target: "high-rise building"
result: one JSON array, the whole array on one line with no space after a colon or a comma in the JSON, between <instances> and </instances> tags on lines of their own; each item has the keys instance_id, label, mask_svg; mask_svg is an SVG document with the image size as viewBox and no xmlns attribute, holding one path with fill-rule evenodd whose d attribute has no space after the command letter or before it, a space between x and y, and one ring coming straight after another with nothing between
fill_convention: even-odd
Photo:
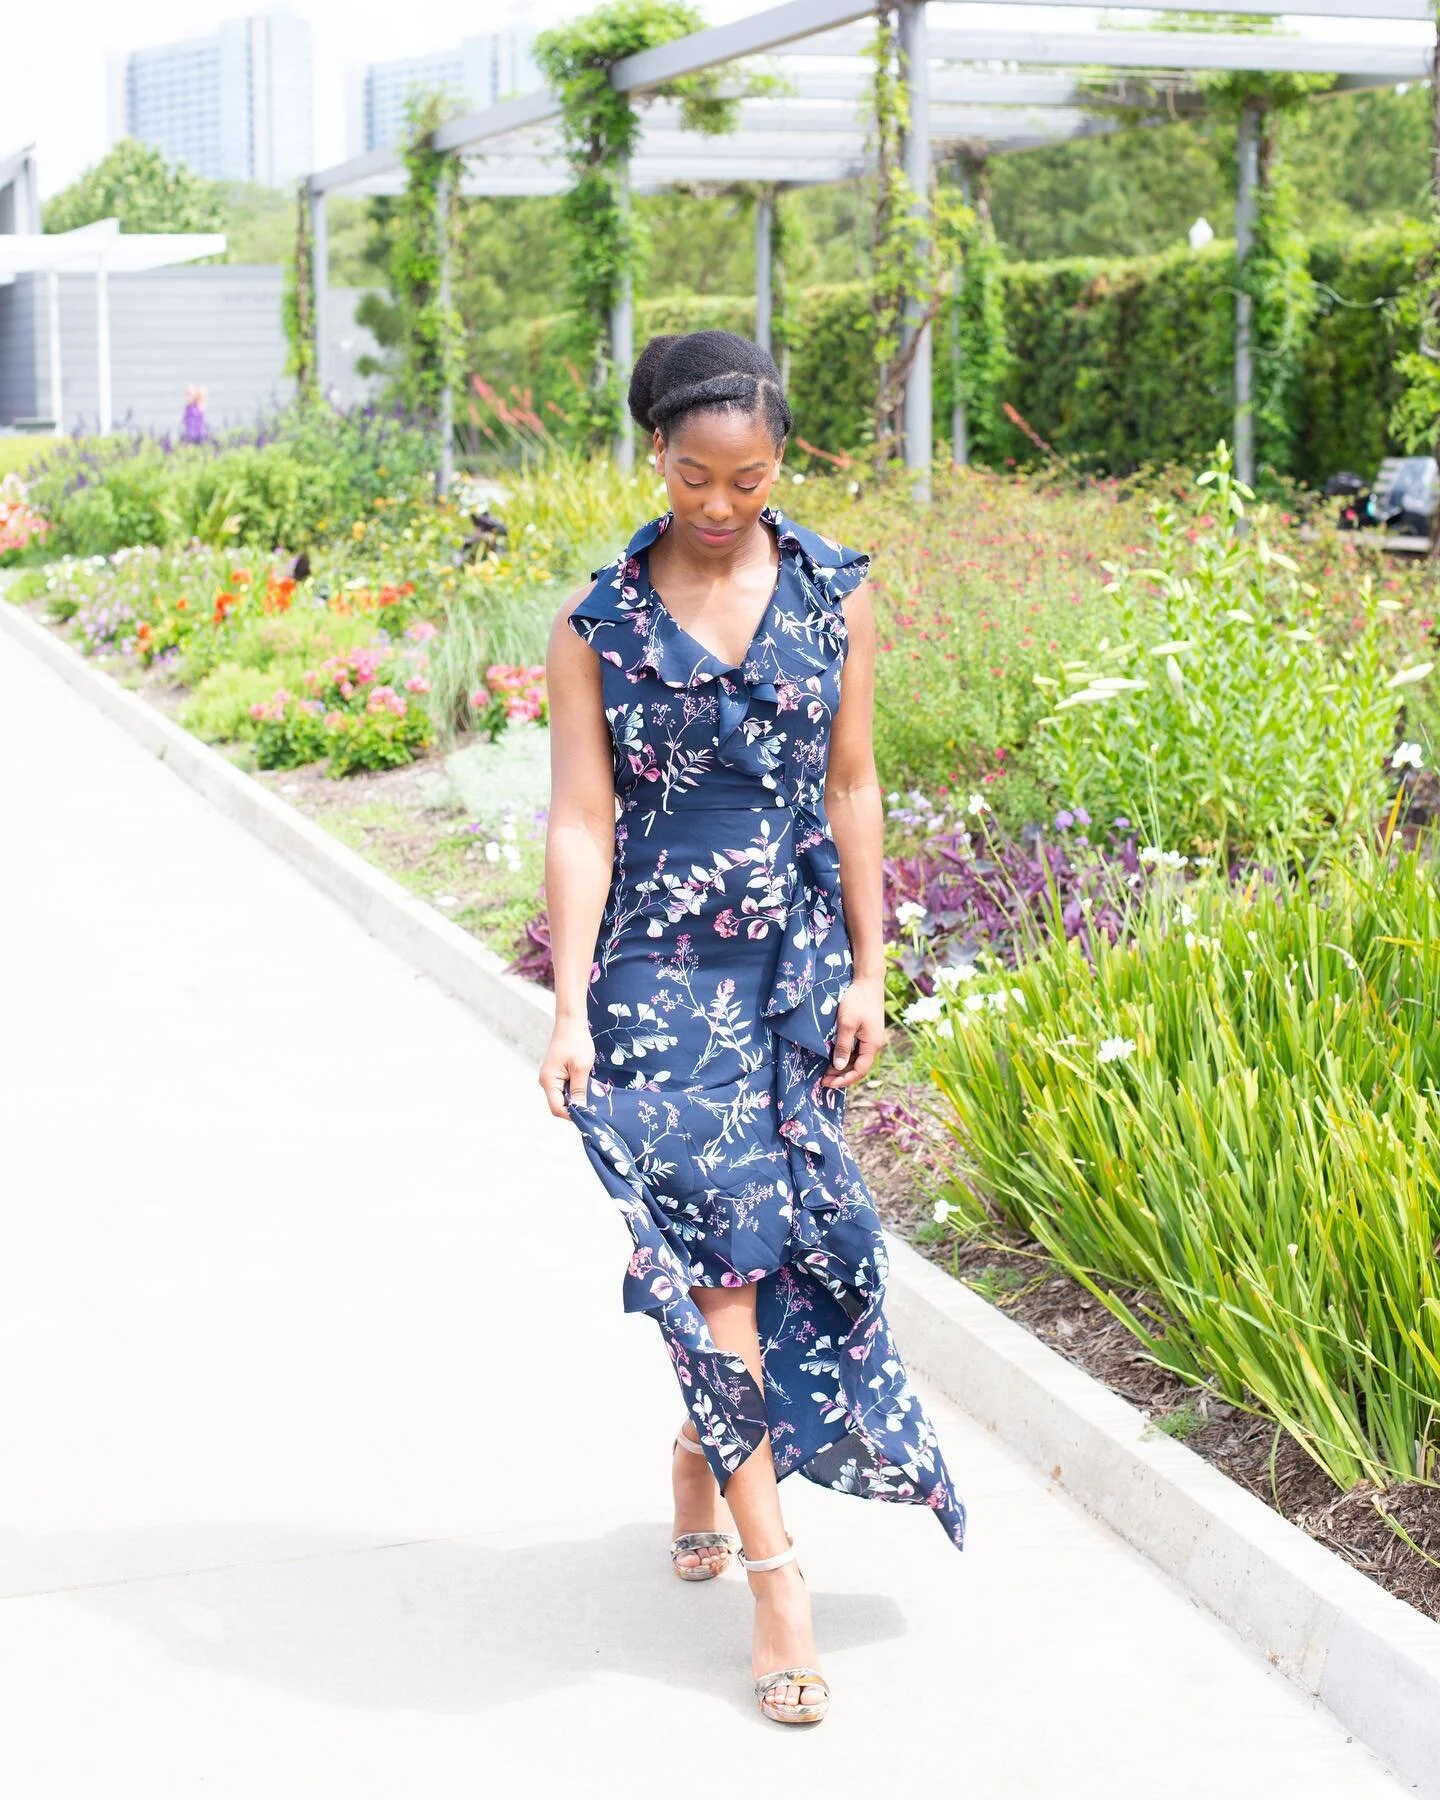
<instances>
[{"instance_id":1,"label":"high-rise building","mask_svg":"<svg viewBox=\"0 0 1440 1800\"><path fill-rule=\"evenodd\" d=\"M532 91L541 85L541 77L531 55L532 35L516 28L467 38L455 50L366 66L363 73L361 117L364 150L391 148L404 141L407 125L407 109L412 95L444 90L464 109L482 109L516 93Z\"/></svg>"},{"instance_id":2,"label":"high-rise building","mask_svg":"<svg viewBox=\"0 0 1440 1800\"><path fill-rule=\"evenodd\" d=\"M214 35L130 53L125 62L123 97L124 133L157 148L169 162L183 161L193 172L214 179L247 181L274 188L295 181L313 168L311 36L309 23L288 10L225 21Z\"/></svg>"}]
</instances>

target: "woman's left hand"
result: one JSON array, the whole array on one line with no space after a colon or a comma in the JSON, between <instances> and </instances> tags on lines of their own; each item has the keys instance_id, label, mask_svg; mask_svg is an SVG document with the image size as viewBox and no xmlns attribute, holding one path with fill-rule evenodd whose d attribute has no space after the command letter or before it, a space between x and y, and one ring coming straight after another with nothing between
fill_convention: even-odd
<instances>
[{"instance_id":1,"label":"woman's left hand","mask_svg":"<svg viewBox=\"0 0 1440 1800\"><path fill-rule=\"evenodd\" d=\"M853 981L843 992L839 1002L836 1038L830 1066L821 1078L821 1085L841 1089L850 1087L868 1075L879 1052L889 1040L884 1021L885 995L883 978Z\"/></svg>"}]
</instances>

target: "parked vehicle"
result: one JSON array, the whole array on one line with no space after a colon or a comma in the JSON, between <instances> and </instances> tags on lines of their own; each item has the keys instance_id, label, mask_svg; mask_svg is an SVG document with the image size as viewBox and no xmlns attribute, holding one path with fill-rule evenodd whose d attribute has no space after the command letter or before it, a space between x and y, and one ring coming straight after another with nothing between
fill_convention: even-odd
<instances>
[{"instance_id":1,"label":"parked vehicle","mask_svg":"<svg viewBox=\"0 0 1440 1800\"><path fill-rule=\"evenodd\" d=\"M1432 456L1412 456L1383 459L1373 483L1367 489L1361 477L1351 471L1339 471L1325 483L1325 495L1342 500L1340 523L1341 530L1377 530L1403 536L1431 538L1440 501L1440 468Z\"/></svg>"}]
</instances>

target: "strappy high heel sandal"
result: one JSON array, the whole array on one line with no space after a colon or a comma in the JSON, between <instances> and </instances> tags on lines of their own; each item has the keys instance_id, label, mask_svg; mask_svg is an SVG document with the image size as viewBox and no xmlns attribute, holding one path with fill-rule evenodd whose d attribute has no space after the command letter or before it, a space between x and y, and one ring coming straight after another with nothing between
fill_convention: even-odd
<instances>
[{"instance_id":1,"label":"strappy high heel sandal","mask_svg":"<svg viewBox=\"0 0 1440 1800\"><path fill-rule=\"evenodd\" d=\"M717 1532L691 1532L681 1534L673 1540L670 1553L673 1571L683 1581L700 1582L712 1580L723 1574L739 1545L729 1535ZM692 1442L682 1431L676 1435L675 1446L704 1457L704 1450L698 1442ZM680 1557L694 1555L700 1558L694 1567L681 1566Z\"/></svg>"},{"instance_id":2,"label":"strappy high heel sandal","mask_svg":"<svg viewBox=\"0 0 1440 1800\"><path fill-rule=\"evenodd\" d=\"M825 1676L811 1667L793 1667L765 1674L755 1680L754 1691L760 1711L767 1719L786 1725L801 1725L819 1723L826 1717L830 1700L830 1691ZM742 1547L738 1552L738 1559L747 1574L768 1572L795 1562L797 1557L792 1542L790 1547L775 1556L763 1559L748 1559ZM788 1704L774 1697L777 1690L793 1685L799 1688L820 1688L824 1693L821 1701L808 1704Z\"/></svg>"}]
</instances>

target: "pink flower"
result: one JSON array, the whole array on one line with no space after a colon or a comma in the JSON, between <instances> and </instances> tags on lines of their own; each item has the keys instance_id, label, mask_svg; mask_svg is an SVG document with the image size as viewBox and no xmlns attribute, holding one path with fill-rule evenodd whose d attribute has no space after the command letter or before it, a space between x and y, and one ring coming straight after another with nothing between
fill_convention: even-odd
<instances>
[{"instance_id":1,"label":"pink flower","mask_svg":"<svg viewBox=\"0 0 1440 1800\"><path fill-rule=\"evenodd\" d=\"M415 642L424 642L438 635L438 628L432 621L418 620L411 624L407 630L406 635L409 639Z\"/></svg>"},{"instance_id":2,"label":"pink flower","mask_svg":"<svg viewBox=\"0 0 1440 1800\"><path fill-rule=\"evenodd\" d=\"M473 691L469 700L469 704L472 711L479 712L485 710L491 704L491 695L485 688L481 687Z\"/></svg>"},{"instance_id":3,"label":"pink flower","mask_svg":"<svg viewBox=\"0 0 1440 1800\"><path fill-rule=\"evenodd\" d=\"M427 679L422 676L416 675L411 677L405 682L406 692L418 694L428 694L430 690L430 685Z\"/></svg>"},{"instance_id":4,"label":"pink flower","mask_svg":"<svg viewBox=\"0 0 1440 1800\"><path fill-rule=\"evenodd\" d=\"M717 916L713 922L714 929L723 937L732 938L739 934L739 923L732 909L727 907Z\"/></svg>"}]
</instances>

